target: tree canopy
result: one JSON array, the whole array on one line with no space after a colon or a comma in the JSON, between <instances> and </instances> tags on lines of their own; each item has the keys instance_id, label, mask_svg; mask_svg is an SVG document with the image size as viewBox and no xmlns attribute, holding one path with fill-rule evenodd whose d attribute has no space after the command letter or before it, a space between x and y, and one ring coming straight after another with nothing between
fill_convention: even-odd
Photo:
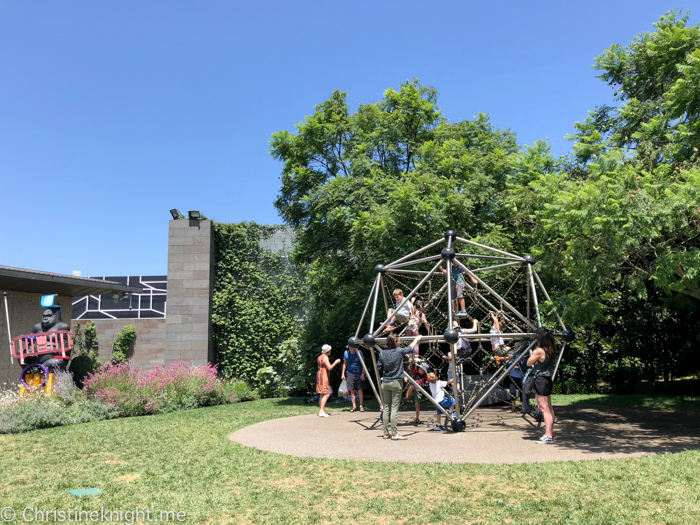
<instances>
[{"instance_id":1,"label":"tree canopy","mask_svg":"<svg viewBox=\"0 0 700 525\"><path fill-rule=\"evenodd\" d=\"M574 126L572 153L556 158L544 140L519 148L513 131L496 129L485 114L451 123L437 106L438 92L414 79L386 92L379 102L360 105L353 113L344 92L336 91L292 130L273 134L270 153L282 163L282 187L275 205L285 222L295 227L298 236L297 261L310 264L311 313L305 336L308 343L342 345L357 323L373 276L373 265L390 261L440 238L449 227L478 240L538 258L538 271L557 300L559 311L581 334L572 363L563 365L563 376L572 385L598 385L597 368L606 368L609 377L671 377L681 362L686 370L697 370L698 333L684 329L698 322L700 287L700 26L689 26L689 15L670 11L655 24L655 31L640 34L627 46L615 44L595 59L594 67L613 90L613 104L602 104ZM654 340L659 346L652 351L644 344ZM673 330L673 334L660 335L653 330Z\"/></svg>"},{"instance_id":2,"label":"tree canopy","mask_svg":"<svg viewBox=\"0 0 700 525\"><path fill-rule=\"evenodd\" d=\"M474 237L491 234L499 212L497 196L505 189L517 149L514 133L494 129L487 115L480 114L474 119L451 123L444 118L437 104L437 91L414 80L402 84L398 90L388 89L380 102L362 105L352 114L344 92L336 91L296 128L296 132L283 131L273 134L271 146L273 156L283 162L282 187L275 205L286 222L298 229L297 261L312 263L311 283L316 315L312 315L312 333L326 341L342 343L357 320L373 278L372 269L377 263L386 263L442 237L447 229L452 228Z\"/></svg>"}]
</instances>

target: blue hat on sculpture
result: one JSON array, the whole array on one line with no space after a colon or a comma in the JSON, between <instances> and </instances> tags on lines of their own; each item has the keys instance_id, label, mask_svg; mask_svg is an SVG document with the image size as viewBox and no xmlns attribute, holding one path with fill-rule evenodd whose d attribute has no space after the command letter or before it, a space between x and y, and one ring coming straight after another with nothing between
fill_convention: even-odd
<instances>
[{"instance_id":1,"label":"blue hat on sculpture","mask_svg":"<svg viewBox=\"0 0 700 525\"><path fill-rule=\"evenodd\" d=\"M61 309L60 305L55 304L55 298L59 295L57 294L52 294L50 295L46 295L42 296L41 300L41 304L42 308L56 308Z\"/></svg>"}]
</instances>

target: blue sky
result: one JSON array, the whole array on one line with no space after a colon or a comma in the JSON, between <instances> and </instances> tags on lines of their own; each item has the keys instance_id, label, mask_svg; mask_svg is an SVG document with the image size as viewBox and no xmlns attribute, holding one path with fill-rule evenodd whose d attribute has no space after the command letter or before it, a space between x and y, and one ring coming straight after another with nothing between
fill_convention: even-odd
<instances>
[{"instance_id":1,"label":"blue sky","mask_svg":"<svg viewBox=\"0 0 700 525\"><path fill-rule=\"evenodd\" d=\"M85 276L166 274L169 208L196 209L221 222L255 221L270 224L280 222L272 203L279 189L280 164L268 156L270 134L281 129L291 129L336 89L347 91L351 105L380 100L385 89L415 77L439 90L439 106L452 122L489 112L496 127L513 129L522 145L548 137L558 155L570 149L564 137L594 106L612 102L612 93L591 67L595 56L614 43L627 44L637 34L648 29L666 10L694 6L663 1L605 2L498 2L343 1L256 2L151 0L147 2L42 1L26 2L0 0L0 190L4 228L0 229L0 264L65 273L80 269Z\"/></svg>"}]
</instances>

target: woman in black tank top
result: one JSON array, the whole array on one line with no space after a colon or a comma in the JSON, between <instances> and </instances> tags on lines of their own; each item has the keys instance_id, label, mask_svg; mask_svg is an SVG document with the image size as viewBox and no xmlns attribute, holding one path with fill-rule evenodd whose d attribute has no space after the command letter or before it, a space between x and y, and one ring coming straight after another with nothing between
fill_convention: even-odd
<instances>
[{"instance_id":1,"label":"woman in black tank top","mask_svg":"<svg viewBox=\"0 0 700 525\"><path fill-rule=\"evenodd\" d=\"M555 417L551 401L552 379L554 368L554 361L556 350L553 334L548 330L543 328L539 332L537 336L537 346L533 353L527 362L527 365L532 367L529 377L534 377L536 395L539 409L543 416L545 424L545 434L536 442L540 444L550 444L554 442L553 437L553 425L555 421Z\"/></svg>"}]
</instances>

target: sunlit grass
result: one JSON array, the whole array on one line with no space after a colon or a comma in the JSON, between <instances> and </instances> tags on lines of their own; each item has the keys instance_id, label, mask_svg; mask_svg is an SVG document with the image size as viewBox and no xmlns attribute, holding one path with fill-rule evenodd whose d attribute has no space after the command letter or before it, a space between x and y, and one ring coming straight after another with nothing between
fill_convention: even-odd
<instances>
[{"instance_id":1,"label":"sunlit grass","mask_svg":"<svg viewBox=\"0 0 700 525\"><path fill-rule=\"evenodd\" d=\"M512 465L389 464L290 457L245 447L228 440L230 432L265 419L312 413L318 408L304 405L297 399L274 399L145 417L115 420L36 431L21 435L0 436L0 507L52 509L140 509L186 511L187 523L259 523L285 525L323 523L379 524L470 523L665 523L684 524L697 523L700 512L700 455L697 451L632 459ZM104 495L78 499L67 494L71 488L102 488ZM590 401L567 396L572 402Z\"/></svg>"}]
</instances>

